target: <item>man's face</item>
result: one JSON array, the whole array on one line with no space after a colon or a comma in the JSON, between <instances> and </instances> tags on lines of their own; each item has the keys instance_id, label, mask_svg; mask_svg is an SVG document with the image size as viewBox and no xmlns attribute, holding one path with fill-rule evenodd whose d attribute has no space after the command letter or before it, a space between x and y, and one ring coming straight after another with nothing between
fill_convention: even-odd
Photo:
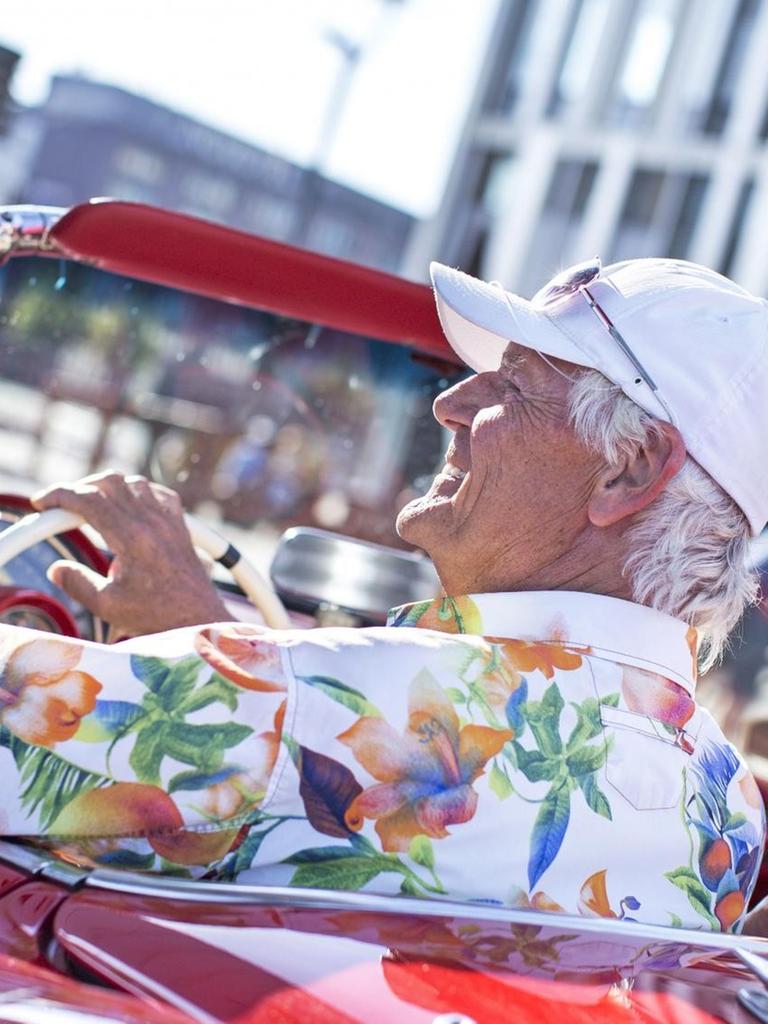
<instances>
[{"instance_id":1,"label":"man's face","mask_svg":"<svg viewBox=\"0 0 768 1024\"><path fill-rule=\"evenodd\" d=\"M447 594L513 589L538 578L546 579L546 568L568 551L588 527L587 503L603 462L577 438L569 421L568 395L571 384L561 373L573 376L579 368L558 360L547 362L536 353L510 342L498 370L475 375L440 394L433 405L437 420L454 433L442 468L425 496L408 504L399 514L397 528L403 539L425 550L432 558Z\"/></svg>"}]
</instances>

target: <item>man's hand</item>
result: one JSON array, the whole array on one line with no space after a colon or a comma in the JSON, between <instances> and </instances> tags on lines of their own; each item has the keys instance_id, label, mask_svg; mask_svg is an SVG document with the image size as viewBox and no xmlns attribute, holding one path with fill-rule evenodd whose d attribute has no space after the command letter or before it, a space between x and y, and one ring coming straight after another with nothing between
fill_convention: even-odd
<instances>
[{"instance_id":1,"label":"man's hand","mask_svg":"<svg viewBox=\"0 0 768 1024\"><path fill-rule=\"evenodd\" d=\"M184 522L180 498L174 491L137 476L126 477L113 471L84 478L71 486L56 485L34 496L31 503L38 510L62 508L79 514L101 534L114 556L108 576L104 577L84 566L64 561L55 563L48 572L51 581L113 627L113 633L132 636L157 632L181 626L231 619L196 554Z\"/></svg>"}]
</instances>

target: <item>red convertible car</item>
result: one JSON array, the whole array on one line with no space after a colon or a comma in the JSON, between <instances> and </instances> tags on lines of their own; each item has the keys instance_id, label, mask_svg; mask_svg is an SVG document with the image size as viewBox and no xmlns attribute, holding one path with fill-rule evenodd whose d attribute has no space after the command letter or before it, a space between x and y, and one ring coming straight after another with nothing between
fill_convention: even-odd
<instances>
[{"instance_id":1,"label":"red convertible car","mask_svg":"<svg viewBox=\"0 0 768 1024\"><path fill-rule=\"evenodd\" d=\"M445 442L429 411L436 392L461 371L443 340L428 288L181 215L131 203L100 201L67 210L12 208L0 211L0 503L3 532L28 511L26 495L41 484L108 466L150 474L180 491L215 559L219 534L242 550L250 567L270 575L276 595L254 570L220 582L235 617L278 621L286 613L294 624L380 624L389 606L422 596L437 584L428 561L400 547L391 526L396 510L415 494L438 460ZM688 1024L768 1020L768 940L641 925L614 917L574 917L499 906L151 876L125 870L82 870L16 843L0 841L0 1024L83 1024L101 1021L344 1024L507 1024L513 1022ZM51 585L45 568L62 554L104 569L108 557L93 539L61 520L57 536L30 535L0 569L0 620L97 640L106 638L105 626ZM243 590L261 604L261 614L245 601Z\"/></svg>"}]
</instances>

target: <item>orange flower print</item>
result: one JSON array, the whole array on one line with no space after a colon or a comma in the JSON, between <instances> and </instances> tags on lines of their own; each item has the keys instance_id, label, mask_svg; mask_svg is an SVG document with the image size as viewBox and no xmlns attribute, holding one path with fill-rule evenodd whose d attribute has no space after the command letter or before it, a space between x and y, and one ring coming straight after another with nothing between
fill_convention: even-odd
<instances>
[{"instance_id":1,"label":"orange flower print","mask_svg":"<svg viewBox=\"0 0 768 1024\"><path fill-rule=\"evenodd\" d=\"M689 721L695 710L695 703L686 690L681 686L657 674L631 667L624 667L622 673L622 695L629 710L656 719L676 728L681 728Z\"/></svg>"},{"instance_id":2,"label":"orange flower print","mask_svg":"<svg viewBox=\"0 0 768 1024\"><path fill-rule=\"evenodd\" d=\"M139 783L117 783L80 794L68 803L51 825L50 834L57 837L100 838L127 836L145 836L154 851L174 863L185 865L206 865L218 860L228 852L238 835L238 828L201 831L185 830L182 815L171 797L157 786Z\"/></svg>"},{"instance_id":3,"label":"orange flower print","mask_svg":"<svg viewBox=\"0 0 768 1024\"><path fill-rule=\"evenodd\" d=\"M449 836L446 826L467 822L475 815L478 797L471 784L483 773L485 765L513 735L511 731L470 724L461 728L454 707L441 687L426 673L421 673L410 685L408 725L403 736L381 718L363 717L337 738L350 747L356 759L379 783L366 789L351 802L344 817L347 827L354 831L360 830L365 818L375 819L383 851L407 851L412 838L420 833L436 839Z\"/></svg>"},{"instance_id":4,"label":"orange flower print","mask_svg":"<svg viewBox=\"0 0 768 1024\"><path fill-rule=\"evenodd\" d=\"M581 886L578 904L580 915L590 917L617 918L617 915L610 906L607 893L606 880L607 870L603 869L590 876Z\"/></svg>"},{"instance_id":5,"label":"orange flower print","mask_svg":"<svg viewBox=\"0 0 768 1024\"><path fill-rule=\"evenodd\" d=\"M287 683L282 668L279 646L266 638L260 629L243 625L229 625L222 627L211 627L200 631L195 638L195 650L221 675L243 689L265 692L278 692L287 690Z\"/></svg>"},{"instance_id":6,"label":"orange flower print","mask_svg":"<svg viewBox=\"0 0 768 1024\"><path fill-rule=\"evenodd\" d=\"M589 653L589 648L563 644L558 642L533 642L487 637L486 639L495 644L500 644L506 661L519 672L524 674L539 670L549 681L553 678L556 670L571 671L581 668L583 656Z\"/></svg>"},{"instance_id":7,"label":"orange flower print","mask_svg":"<svg viewBox=\"0 0 768 1024\"><path fill-rule=\"evenodd\" d=\"M514 887L511 891L508 897L508 905L523 909L534 909L547 912L564 913L566 912L563 907L542 891L537 891L530 898L523 888Z\"/></svg>"},{"instance_id":8,"label":"orange flower print","mask_svg":"<svg viewBox=\"0 0 768 1024\"><path fill-rule=\"evenodd\" d=\"M607 892L606 880L607 870L603 869L593 874L582 884L579 895L578 906L579 912L582 916L633 920L632 918L627 918L627 911L635 911L640 909L640 902L631 896L626 897L620 901L620 909L617 913L610 905Z\"/></svg>"},{"instance_id":9,"label":"orange flower print","mask_svg":"<svg viewBox=\"0 0 768 1024\"><path fill-rule=\"evenodd\" d=\"M247 770L227 768L216 774L220 777L203 790L198 790L190 794L192 803L197 811L209 819L222 821L232 818L258 806L266 793L279 752L286 704L283 700L275 715L273 730L249 739L249 766Z\"/></svg>"},{"instance_id":10,"label":"orange flower print","mask_svg":"<svg viewBox=\"0 0 768 1024\"><path fill-rule=\"evenodd\" d=\"M76 670L82 652L76 645L53 639L43 638L27 642L18 647L10 654L0 677L0 722L21 739L30 744L49 746L72 738L78 730L81 719L94 709L97 695L102 689L101 684L89 674Z\"/></svg>"}]
</instances>

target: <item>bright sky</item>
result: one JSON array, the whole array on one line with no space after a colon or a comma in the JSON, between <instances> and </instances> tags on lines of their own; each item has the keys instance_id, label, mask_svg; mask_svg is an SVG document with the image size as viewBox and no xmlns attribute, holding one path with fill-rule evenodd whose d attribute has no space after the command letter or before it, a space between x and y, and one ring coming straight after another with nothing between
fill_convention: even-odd
<instances>
[{"instance_id":1,"label":"bright sky","mask_svg":"<svg viewBox=\"0 0 768 1024\"><path fill-rule=\"evenodd\" d=\"M3 6L0 42L23 53L14 81L14 95L24 103L43 101L51 73L79 71L93 78L126 87L299 162L308 162L317 148L325 112L343 62L338 49L326 40L331 28L365 44L364 56L356 70L332 148L324 164L325 172L354 187L423 216L433 211L439 199L499 0L407 0L396 4L383 0L101 0L28 0Z\"/></svg>"}]
</instances>

